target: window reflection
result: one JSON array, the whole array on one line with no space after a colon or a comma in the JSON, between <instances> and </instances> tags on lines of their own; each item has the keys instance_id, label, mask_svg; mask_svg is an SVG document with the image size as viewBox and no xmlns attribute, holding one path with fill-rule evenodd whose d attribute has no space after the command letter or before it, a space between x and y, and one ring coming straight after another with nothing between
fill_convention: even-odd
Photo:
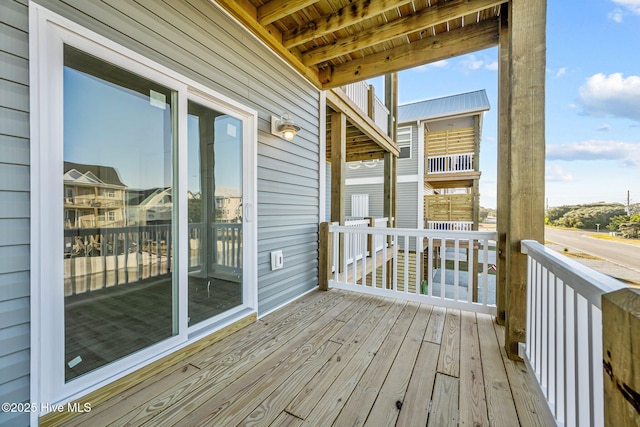
<instances>
[{"instance_id":1,"label":"window reflection","mask_svg":"<svg viewBox=\"0 0 640 427\"><path fill-rule=\"evenodd\" d=\"M70 380L158 342L175 334L174 293L171 228L173 211L172 194L172 93L169 89L65 45L64 58L64 161L63 169L64 231L65 367L65 381Z\"/></svg>"},{"instance_id":2,"label":"window reflection","mask_svg":"<svg viewBox=\"0 0 640 427\"><path fill-rule=\"evenodd\" d=\"M189 325L193 325L210 318L242 303L242 124L239 120L190 101L188 107L188 170L189 176L188 189L189 255Z\"/></svg>"}]
</instances>

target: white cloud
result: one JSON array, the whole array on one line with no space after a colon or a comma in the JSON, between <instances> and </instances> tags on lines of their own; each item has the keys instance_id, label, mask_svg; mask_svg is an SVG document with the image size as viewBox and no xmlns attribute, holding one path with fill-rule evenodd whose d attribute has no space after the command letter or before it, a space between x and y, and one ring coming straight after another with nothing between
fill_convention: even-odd
<instances>
[{"instance_id":1,"label":"white cloud","mask_svg":"<svg viewBox=\"0 0 640 427\"><path fill-rule=\"evenodd\" d=\"M489 70L494 71L498 70L499 65L498 61L493 61L495 62L488 63L485 65L485 69Z\"/></svg>"},{"instance_id":2,"label":"white cloud","mask_svg":"<svg viewBox=\"0 0 640 427\"><path fill-rule=\"evenodd\" d=\"M551 164L546 166L545 177L546 181L551 182L570 182L574 180L572 174L563 169L560 165L555 164Z\"/></svg>"},{"instance_id":3,"label":"white cloud","mask_svg":"<svg viewBox=\"0 0 640 427\"><path fill-rule=\"evenodd\" d=\"M608 14L608 18L613 21L617 23L621 23L623 19L624 13L622 10L616 8Z\"/></svg>"},{"instance_id":4,"label":"white cloud","mask_svg":"<svg viewBox=\"0 0 640 427\"><path fill-rule=\"evenodd\" d=\"M616 160L621 162L623 166L640 166L640 144L611 140L588 140L581 142L547 146L546 155L547 160L579 161Z\"/></svg>"},{"instance_id":5,"label":"white cloud","mask_svg":"<svg viewBox=\"0 0 640 427\"><path fill-rule=\"evenodd\" d=\"M484 60L477 59L475 55L469 55L469 56L462 60L461 59L461 64L465 69L470 70L477 70L481 68L484 64Z\"/></svg>"},{"instance_id":6,"label":"white cloud","mask_svg":"<svg viewBox=\"0 0 640 427\"><path fill-rule=\"evenodd\" d=\"M614 3L622 6L634 13L640 15L640 0L612 0L613 2Z\"/></svg>"},{"instance_id":7,"label":"white cloud","mask_svg":"<svg viewBox=\"0 0 640 427\"><path fill-rule=\"evenodd\" d=\"M555 77L558 78L565 74L567 70L567 67L563 67L559 69L556 74Z\"/></svg>"},{"instance_id":8,"label":"white cloud","mask_svg":"<svg viewBox=\"0 0 640 427\"><path fill-rule=\"evenodd\" d=\"M425 71L429 69L430 68L443 68L448 66L449 64L447 60L440 60L435 62L427 64L417 67L418 70Z\"/></svg>"},{"instance_id":9,"label":"white cloud","mask_svg":"<svg viewBox=\"0 0 640 427\"><path fill-rule=\"evenodd\" d=\"M582 105L585 113L590 115L599 116L612 116L629 118L633 120L640 121L640 76L635 76L623 77L622 73L614 73L608 76L604 74L600 73L588 78L585 83L579 90L579 101Z\"/></svg>"}]
</instances>

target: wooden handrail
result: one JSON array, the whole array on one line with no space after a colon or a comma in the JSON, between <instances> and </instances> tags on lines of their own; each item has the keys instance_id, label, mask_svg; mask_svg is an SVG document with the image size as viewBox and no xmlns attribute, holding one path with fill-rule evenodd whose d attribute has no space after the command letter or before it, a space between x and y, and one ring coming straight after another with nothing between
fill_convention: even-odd
<instances>
[{"instance_id":1,"label":"wooden handrail","mask_svg":"<svg viewBox=\"0 0 640 427\"><path fill-rule=\"evenodd\" d=\"M604 420L606 426L640 426L640 290L636 289L626 288L602 295L603 348L604 386Z\"/></svg>"}]
</instances>

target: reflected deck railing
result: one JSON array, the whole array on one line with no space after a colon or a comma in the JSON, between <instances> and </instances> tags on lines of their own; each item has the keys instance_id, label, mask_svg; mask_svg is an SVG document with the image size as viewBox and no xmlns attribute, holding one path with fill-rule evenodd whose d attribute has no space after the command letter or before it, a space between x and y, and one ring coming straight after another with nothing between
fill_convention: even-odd
<instances>
[{"instance_id":1,"label":"reflected deck railing","mask_svg":"<svg viewBox=\"0 0 640 427\"><path fill-rule=\"evenodd\" d=\"M537 381L558 424L566 426L604 426L603 356L601 299L603 295L626 287L621 282L591 269L536 242L527 240L522 242L522 252L528 255L527 316L527 335L526 344L521 344L520 354L535 374Z\"/></svg>"},{"instance_id":2,"label":"reflected deck railing","mask_svg":"<svg viewBox=\"0 0 640 427\"><path fill-rule=\"evenodd\" d=\"M142 280L169 274L172 270L171 254L173 250L171 224L154 224L119 227L87 228L68 228L64 230L64 264L65 296L92 291L108 287L132 283ZM207 259L216 273L237 274L242 268L242 224L234 223L210 223L209 248L205 247L204 223L191 223L189 227L189 252L188 263L190 272L204 268Z\"/></svg>"},{"instance_id":3,"label":"reflected deck railing","mask_svg":"<svg viewBox=\"0 0 640 427\"><path fill-rule=\"evenodd\" d=\"M344 289L484 313L495 314L495 241L497 237L495 232L466 231L462 232L372 227L352 227L329 224L320 229L326 228L326 235L321 237L321 251L326 249L328 287ZM367 242L372 239L382 243L376 251L366 252Z\"/></svg>"}]
</instances>

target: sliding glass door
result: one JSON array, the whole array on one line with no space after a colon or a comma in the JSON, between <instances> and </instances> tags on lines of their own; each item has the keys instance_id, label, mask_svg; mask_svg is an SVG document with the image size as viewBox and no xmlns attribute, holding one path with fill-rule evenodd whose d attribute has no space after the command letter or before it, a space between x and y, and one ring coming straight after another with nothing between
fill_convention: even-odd
<instances>
[{"instance_id":1,"label":"sliding glass door","mask_svg":"<svg viewBox=\"0 0 640 427\"><path fill-rule=\"evenodd\" d=\"M188 101L188 187L187 196L189 237L188 260L189 267L188 280L188 325L192 326L207 320L241 304L243 300L243 155L242 147L243 135L242 121L196 102Z\"/></svg>"},{"instance_id":2,"label":"sliding glass door","mask_svg":"<svg viewBox=\"0 0 640 427\"><path fill-rule=\"evenodd\" d=\"M177 334L176 283L174 279L172 226L174 222L172 156L175 134L175 93L168 88L68 46L64 47L64 145L63 149L64 221L64 333L65 381L73 379Z\"/></svg>"}]
</instances>

